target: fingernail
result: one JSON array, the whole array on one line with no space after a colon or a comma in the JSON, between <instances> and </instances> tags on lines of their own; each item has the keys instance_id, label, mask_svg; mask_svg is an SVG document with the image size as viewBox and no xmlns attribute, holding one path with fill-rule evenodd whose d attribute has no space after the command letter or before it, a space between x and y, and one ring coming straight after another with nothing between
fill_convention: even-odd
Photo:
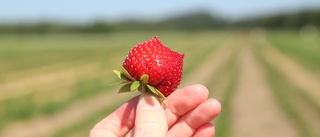
<instances>
[{"instance_id":1,"label":"fingernail","mask_svg":"<svg viewBox=\"0 0 320 137\"><path fill-rule=\"evenodd\" d=\"M221 104L218 100L214 99L210 98L212 99L208 99L211 101L208 103L212 104L213 107L214 105L215 109L217 109L220 113L221 109Z\"/></svg>"},{"instance_id":2,"label":"fingernail","mask_svg":"<svg viewBox=\"0 0 320 137\"><path fill-rule=\"evenodd\" d=\"M138 105L140 110L154 109L158 109L162 106L158 103L160 102L151 94L149 93L145 93L141 95L139 100L139 104Z\"/></svg>"}]
</instances>

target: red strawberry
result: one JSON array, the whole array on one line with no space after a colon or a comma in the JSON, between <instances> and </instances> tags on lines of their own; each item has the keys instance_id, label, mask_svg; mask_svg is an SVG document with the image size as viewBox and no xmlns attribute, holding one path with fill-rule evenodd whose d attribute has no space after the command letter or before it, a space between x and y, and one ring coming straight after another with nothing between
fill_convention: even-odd
<instances>
[{"instance_id":1,"label":"red strawberry","mask_svg":"<svg viewBox=\"0 0 320 137\"><path fill-rule=\"evenodd\" d=\"M171 94L177 87L180 83L182 75L183 61L184 55L173 51L162 45L157 36L152 39L148 41L139 44L132 48L129 52L123 64L123 73L119 74L121 72L115 71L120 78L125 79L125 82L121 83L130 83L125 85L120 92L126 92L122 90L126 90L130 87L130 91L134 90L138 88L142 92L151 92L155 94L160 98L165 99L162 95L167 96ZM156 92L161 92L160 95ZM140 82L134 82L138 80Z\"/></svg>"}]
</instances>

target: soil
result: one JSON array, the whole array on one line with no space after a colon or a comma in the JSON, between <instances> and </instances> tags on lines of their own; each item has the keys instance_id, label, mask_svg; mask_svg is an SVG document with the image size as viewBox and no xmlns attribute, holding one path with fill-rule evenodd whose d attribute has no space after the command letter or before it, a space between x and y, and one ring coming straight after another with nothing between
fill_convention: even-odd
<instances>
[{"instance_id":1,"label":"soil","mask_svg":"<svg viewBox=\"0 0 320 137\"><path fill-rule=\"evenodd\" d=\"M320 104L320 98L319 100L320 94L320 79L303 68L296 62L287 56L275 49L271 46L267 46L263 55L268 62L269 63L275 68L283 74L293 83L294 83L301 88L306 90L306 92L312 96L313 100L317 101L317 104Z\"/></svg>"},{"instance_id":2,"label":"soil","mask_svg":"<svg viewBox=\"0 0 320 137\"><path fill-rule=\"evenodd\" d=\"M247 37L243 37L241 41L237 42L242 45L238 59L238 64L240 68L239 81L238 85L235 92L233 103L233 113L234 111L232 122L232 136L239 137L280 137L287 136L294 137L298 136L294 126L286 117L282 112L276 103L271 90L266 83L263 77L262 72L262 68L258 65L254 55L251 49L253 45L252 46Z\"/></svg>"},{"instance_id":3,"label":"soil","mask_svg":"<svg viewBox=\"0 0 320 137\"><path fill-rule=\"evenodd\" d=\"M320 135L320 131L318 129L320 126L319 108L320 100L319 101L320 93L320 82L319 78L312 74L292 59L271 46L267 46L264 51L263 57L267 60L268 63L278 71L285 76L285 78L295 85L297 87L302 90L302 94L306 94L308 97L308 99L302 98L300 93L299 95L292 94L292 97L290 97L295 103L295 107L304 121L308 129L316 135ZM309 101L313 101L318 106L314 106L307 103Z\"/></svg>"}]
</instances>

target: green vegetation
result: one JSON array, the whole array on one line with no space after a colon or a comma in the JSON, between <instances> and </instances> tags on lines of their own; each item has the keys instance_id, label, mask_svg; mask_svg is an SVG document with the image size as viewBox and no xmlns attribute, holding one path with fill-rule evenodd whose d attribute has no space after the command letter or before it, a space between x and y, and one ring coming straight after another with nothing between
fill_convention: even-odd
<instances>
[{"instance_id":1,"label":"green vegetation","mask_svg":"<svg viewBox=\"0 0 320 137\"><path fill-rule=\"evenodd\" d=\"M116 88L107 86L117 81L111 69L118 69L129 50L135 45L158 35L163 44L185 55L184 68L184 76L187 76L201 64L203 59L220 48L223 43L230 41L237 41L234 35L243 35L247 33L230 31L147 31L145 32L88 33L46 34L17 35L13 34L0 35L0 72L0 133L14 125L33 121L40 117L54 117L68 110L77 103L89 102L104 93L117 93ZM314 125L313 120L320 120L319 116L311 119L307 111L320 116L320 106L305 90L300 88L266 62L259 54L267 44L253 45L254 52L259 58L260 64L265 71L265 76L271 88L277 104L299 132L301 136L316 136L320 134L312 130ZM230 59L223 63L205 84L208 88L211 96L218 99L222 105L221 115L214 122L216 129L216 136L228 137L232 135L231 130L233 119L237 118L232 109L234 95L239 79L238 50L243 46L236 43L229 48L235 51ZM306 41L302 39L297 31L279 31L268 31L267 40L271 45L288 56L314 74L320 74L319 36L312 41ZM107 107L92 113L88 112L87 116L78 121L57 129L49 136L87 136L90 129L100 120L120 105L126 100L120 96L114 97L114 102ZM214 91L221 84L227 85L219 91Z\"/></svg>"},{"instance_id":2,"label":"green vegetation","mask_svg":"<svg viewBox=\"0 0 320 137\"><path fill-rule=\"evenodd\" d=\"M227 137L232 135L231 130L232 119L234 118L234 114L232 110L232 105L235 89L237 87L238 79L238 71L239 69L236 64L236 56L234 56L229 60L224 65L219 67L219 69L215 72L210 80L209 79L210 83L208 82L207 86L210 91L212 91L212 93L211 93L213 97L218 99L220 102L223 108L220 115L217 120L213 121L216 127L216 134L215 136L223 137ZM222 91L217 91L213 90L217 85L221 84L221 83L223 79L227 80L227 84L228 86ZM222 95L216 97L217 92L221 92Z\"/></svg>"},{"instance_id":3,"label":"green vegetation","mask_svg":"<svg viewBox=\"0 0 320 137\"><path fill-rule=\"evenodd\" d=\"M143 41L148 40L154 36L158 35L161 41L167 46L176 51L186 54L185 70L185 76L189 73L197 62L212 50L214 50L229 34L226 32L217 33L208 31L194 32L183 31L179 32L169 32L162 31L158 32L133 32L106 34L47 34L43 35L39 34L25 35L3 35L0 39L1 43L0 52L0 60L1 68L0 83L1 96L5 97L0 99L0 117L4 118L0 123L0 132L10 125L24 121L32 121L38 117L47 116L55 116L71 107L74 104L84 101L89 101L94 97L104 92L117 92L107 85L115 82L116 78L112 72L112 69L118 69L129 50L135 45ZM61 131L57 131L57 136L71 134L76 130L88 130L96 122L109 112L115 109L115 106L124 102L115 102L114 107L106 108L97 115L93 113L90 117L85 118L67 129L61 129ZM202 48L195 48L194 45L196 45ZM203 55L203 50L208 51Z\"/></svg>"},{"instance_id":4,"label":"green vegetation","mask_svg":"<svg viewBox=\"0 0 320 137\"><path fill-rule=\"evenodd\" d=\"M320 53L319 55L320 47L319 45L320 41L320 36L318 35L317 35L313 38L308 39L304 39L302 38L300 33L295 31L273 31L275 32L271 32L268 36L268 39L272 45L281 51L287 54L291 57L298 61L299 63L316 72L317 70L320 75Z\"/></svg>"},{"instance_id":5,"label":"green vegetation","mask_svg":"<svg viewBox=\"0 0 320 137\"><path fill-rule=\"evenodd\" d=\"M192 70L199 66L203 59L211 53L215 51L219 46L229 38L231 34L230 33L222 32L218 32L221 34L217 35L216 33L203 33L202 38L197 40L192 40L193 42L189 44L194 44L192 45L186 45L188 46L184 48L186 49L182 49L181 53L185 53L184 66L183 71L184 75L185 75L189 74ZM196 48L194 47L199 47L197 46L201 46L201 48ZM179 45L179 43L176 44Z\"/></svg>"},{"instance_id":6,"label":"green vegetation","mask_svg":"<svg viewBox=\"0 0 320 137\"><path fill-rule=\"evenodd\" d=\"M88 136L89 133L93 126L104 118L109 114L113 112L116 108L122 104L122 102L118 102L114 104L113 103L111 107L107 108L104 109L97 113L95 113L86 118L82 121L78 121L77 123L73 123L72 126L62 129L53 134L52 137L69 137L73 135L80 137L82 136L84 137Z\"/></svg>"},{"instance_id":7,"label":"green vegetation","mask_svg":"<svg viewBox=\"0 0 320 137\"><path fill-rule=\"evenodd\" d=\"M320 42L317 38L312 41L306 41L300 38L298 32L290 31L272 31L268 36L271 45L263 45L257 48L256 53L265 71L264 75L268 83L272 89L275 99L284 113L297 128L300 136L315 137L320 135L316 128L317 124L320 119L320 104L315 100L311 96L306 89L303 89L293 82L287 77L274 67L268 63L265 59L259 52L263 51L265 47L263 46L271 46L279 50L284 53L305 68L314 74L319 74L319 70L320 66L319 63L320 59L319 52L319 44Z\"/></svg>"},{"instance_id":8,"label":"green vegetation","mask_svg":"<svg viewBox=\"0 0 320 137\"><path fill-rule=\"evenodd\" d=\"M266 68L267 72L265 76L271 87L276 100L279 105L279 106L295 125L296 126L297 126L299 130L300 136L311 137L316 137L315 128L312 123L308 123L307 119L305 112L307 109L309 107L319 115L320 113L319 106L312 100L311 100L305 92L297 87L292 83L289 82L286 78L265 62L264 63L264 68ZM299 107L300 104L311 105L309 106L305 106ZM299 102L296 101L299 100Z\"/></svg>"}]
</instances>

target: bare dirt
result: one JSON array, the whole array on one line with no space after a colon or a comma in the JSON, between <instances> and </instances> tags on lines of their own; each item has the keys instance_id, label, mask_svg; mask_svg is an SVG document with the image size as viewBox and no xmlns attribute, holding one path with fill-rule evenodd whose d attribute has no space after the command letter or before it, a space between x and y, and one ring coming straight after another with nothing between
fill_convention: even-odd
<instances>
[{"instance_id":1,"label":"bare dirt","mask_svg":"<svg viewBox=\"0 0 320 137\"><path fill-rule=\"evenodd\" d=\"M194 69L191 73L192 74L187 75L185 79L181 84L180 87L183 87L188 85L197 84L206 84L210 79L213 73L217 70L219 66L226 62L231 56L232 54L232 50L230 47L230 45L231 41L225 41L227 42L223 43L217 51L213 52L205 57L202 61L201 65Z\"/></svg>"},{"instance_id":2,"label":"bare dirt","mask_svg":"<svg viewBox=\"0 0 320 137\"><path fill-rule=\"evenodd\" d=\"M267 60L268 63L278 71L286 77L284 78L288 80L292 83L299 88L303 90L302 92L308 96L308 101L300 97L302 95L297 95L291 97L295 103L295 107L305 122L305 125L308 126L307 128L316 135L320 135L320 131L317 129L320 127L320 123L319 110L315 107L319 107L320 101L319 99L320 95L320 82L319 77L316 77L316 75L312 75L312 73L308 71L292 59L271 46L267 46L264 51L263 57ZM314 101L319 106L314 106L307 103L310 100Z\"/></svg>"},{"instance_id":3,"label":"bare dirt","mask_svg":"<svg viewBox=\"0 0 320 137\"><path fill-rule=\"evenodd\" d=\"M296 62L287 56L275 49L271 46L267 46L263 55L266 60L275 68L287 77L290 81L303 89L305 89L317 103L318 104L320 104L320 98L319 100L320 94L320 79L311 73L307 71Z\"/></svg>"},{"instance_id":4,"label":"bare dirt","mask_svg":"<svg viewBox=\"0 0 320 137\"><path fill-rule=\"evenodd\" d=\"M240 68L239 82L235 92L232 108L233 106L233 113L234 111L232 122L232 136L239 137L281 137L288 136L292 137L299 136L293 125L280 110L273 97L271 90L266 83L263 77L262 72L262 68L258 66L254 55L251 50L252 46L248 40L247 41L248 37L241 37L242 40L238 42L242 47L238 59L238 64Z\"/></svg>"}]
</instances>

